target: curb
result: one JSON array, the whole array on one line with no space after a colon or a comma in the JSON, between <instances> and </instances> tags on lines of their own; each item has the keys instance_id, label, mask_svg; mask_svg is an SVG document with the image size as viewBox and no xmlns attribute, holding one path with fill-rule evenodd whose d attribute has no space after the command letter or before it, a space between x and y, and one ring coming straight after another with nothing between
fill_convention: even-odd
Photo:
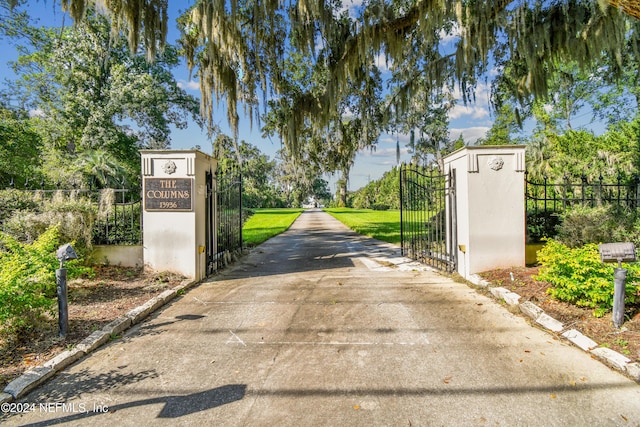
<instances>
[{"instance_id":1,"label":"curb","mask_svg":"<svg viewBox=\"0 0 640 427\"><path fill-rule=\"evenodd\" d=\"M192 279L186 279L178 285L159 294L142 305L131 310L119 318L106 325L100 330L94 332L76 345L73 349L64 351L48 361L26 372L9 383L0 394L0 404L8 403L21 398L37 387L44 383L58 372L92 352L135 324L139 323L156 310L163 306L188 289L200 282Z\"/></svg>"},{"instance_id":2,"label":"curb","mask_svg":"<svg viewBox=\"0 0 640 427\"><path fill-rule=\"evenodd\" d=\"M605 347L598 347L598 343L587 337L577 330L573 329L568 329L559 321L546 314L543 309L528 301L519 304L520 295L501 287L490 287L490 283L477 275L471 275L467 280L474 285L488 289L495 298L503 300L511 307L517 307L523 314L548 331L558 333L579 348L605 363L608 366L625 374L635 381L640 383L640 363L636 362L632 362L629 358L615 351Z\"/></svg>"}]
</instances>

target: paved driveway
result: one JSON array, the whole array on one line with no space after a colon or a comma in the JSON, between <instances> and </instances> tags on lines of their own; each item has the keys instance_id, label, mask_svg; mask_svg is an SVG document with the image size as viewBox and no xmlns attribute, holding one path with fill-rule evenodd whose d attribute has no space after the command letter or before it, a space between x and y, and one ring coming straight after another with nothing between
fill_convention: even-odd
<instances>
[{"instance_id":1,"label":"paved driveway","mask_svg":"<svg viewBox=\"0 0 640 427\"><path fill-rule=\"evenodd\" d=\"M229 270L191 290L131 331L72 366L23 400L34 405L31 413L4 420L5 424L130 426L151 425L281 426L579 426L640 426L640 387L569 344L529 325L523 318L472 289L398 257L398 249L352 233L326 213L308 210L283 234L263 244Z\"/></svg>"}]
</instances>

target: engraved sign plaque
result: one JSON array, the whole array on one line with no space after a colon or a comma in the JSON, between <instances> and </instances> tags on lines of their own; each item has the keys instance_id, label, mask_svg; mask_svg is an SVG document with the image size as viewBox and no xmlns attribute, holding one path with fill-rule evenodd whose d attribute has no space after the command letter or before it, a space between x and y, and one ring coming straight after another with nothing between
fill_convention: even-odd
<instances>
[{"instance_id":1,"label":"engraved sign plaque","mask_svg":"<svg viewBox=\"0 0 640 427\"><path fill-rule=\"evenodd\" d=\"M169 211L184 212L193 210L193 179L189 178L144 178L144 209L147 211Z\"/></svg>"}]
</instances>

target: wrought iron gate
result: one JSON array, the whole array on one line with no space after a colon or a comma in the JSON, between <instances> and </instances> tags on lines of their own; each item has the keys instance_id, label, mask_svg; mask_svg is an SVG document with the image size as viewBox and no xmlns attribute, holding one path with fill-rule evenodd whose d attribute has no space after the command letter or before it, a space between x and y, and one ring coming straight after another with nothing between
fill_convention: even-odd
<instances>
[{"instance_id":1,"label":"wrought iron gate","mask_svg":"<svg viewBox=\"0 0 640 427\"><path fill-rule=\"evenodd\" d=\"M210 172L206 173L207 191L207 197L205 213L206 219L206 257L207 263L206 274L210 275L229 264L243 247L242 227L243 223L242 202L242 175L238 168L224 171L218 171L215 175Z\"/></svg>"},{"instance_id":2,"label":"wrought iron gate","mask_svg":"<svg viewBox=\"0 0 640 427\"><path fill-rule=\"evenodd\" d=\"M406 165L402 165L400 172L400 187L401 245L402 255L419 261L438 269L450 272L455 271L457 266L457 235L455 185L455 170L451 169L449 173L443 174L436 170Z\"/></svg>"}]
</instances>

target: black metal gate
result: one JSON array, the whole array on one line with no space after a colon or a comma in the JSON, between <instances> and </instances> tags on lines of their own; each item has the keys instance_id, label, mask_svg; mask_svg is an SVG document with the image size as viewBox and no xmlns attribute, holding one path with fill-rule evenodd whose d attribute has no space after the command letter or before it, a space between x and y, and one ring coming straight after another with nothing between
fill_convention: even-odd
<instances>
[{"instance_id":1,"label":"black metal gate","mask_svg":"<svg viewBox=\"0 0 640 427\"><path fill-rule=\"evenodd\" d=\"M400 190L401 242L402 255L419 261L438 269L448 272L455 272L457 265L457 235L455 185L455 170L451 169L449 173L443 174L436 169L429 169L408 165L402 165L400 172Z\"/></svg>"},{"instance_id":2,"label":"black metal gate","mask_svg":"<svg viewBox=\"0 0 640 427\"><path fill-rule=\"evenodd\" d=\"M229 264L233 259L243 248L242 227L243 223L242 202L242 175L238 167L227 170L218 170L215 175L210 172L206 173L207 198L205 207L206 225L206 274L210 275Z\"/></svg>"}]
</instances>

